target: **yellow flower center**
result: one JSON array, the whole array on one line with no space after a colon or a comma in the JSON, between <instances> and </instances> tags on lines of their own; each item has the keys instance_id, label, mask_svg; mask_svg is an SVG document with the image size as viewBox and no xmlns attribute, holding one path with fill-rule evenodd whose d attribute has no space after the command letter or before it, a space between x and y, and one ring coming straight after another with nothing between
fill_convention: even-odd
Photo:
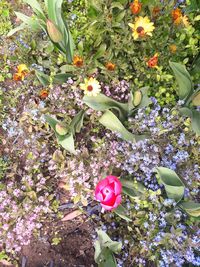
<instances>
[{"instance_id":1,"label":"yellow flower center","mask_svg":"<svg viewBox=\"0 0 200 267\"><path fill-rule=\"evenodd\" d=\"M88 91L92 91L93 90L93 86L92 85L88 85L87 88Z\"/></svg>"}]
</instances>

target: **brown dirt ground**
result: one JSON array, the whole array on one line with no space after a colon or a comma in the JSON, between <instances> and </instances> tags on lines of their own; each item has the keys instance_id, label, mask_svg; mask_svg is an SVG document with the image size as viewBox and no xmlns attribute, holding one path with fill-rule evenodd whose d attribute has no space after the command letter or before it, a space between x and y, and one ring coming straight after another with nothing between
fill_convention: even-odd
<instances>
[{"instance_id":1,"label":"brown dirt ground","mask_svg":"<svg viewBox=\"0 0 200 267\"><path fill-rule=\"evenodd\" d=\"M85 267L89 267L96 266L94 262L94 252L93 245L91 239L91 233L93 228L90 223L86 221L84 217L80 217L75 219L72 221L52 223L45 227L42 232L39 238L38 237L32 240L30 244L22 249L19 266L22 266L22 260L25 256L26 259L26 263L23 267ZM55 237L55 233L57 233L56 236L62 238L58 245L52 245L52 238Z\"/></svg>"}]
</instances>

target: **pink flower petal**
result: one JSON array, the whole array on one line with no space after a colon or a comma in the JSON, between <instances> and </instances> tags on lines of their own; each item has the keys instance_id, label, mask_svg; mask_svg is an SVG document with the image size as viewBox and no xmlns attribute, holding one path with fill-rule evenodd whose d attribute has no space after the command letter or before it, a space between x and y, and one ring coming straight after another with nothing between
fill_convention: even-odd
<instances>
[{"instance_id":1,"label":"pink flower petal","mask_svg":"<svg viewBox=\"0 0 200 267\"><path fill-rule=\"evenodd\" d=\"M114 208L112 206L108 206L101 203L101 206L106 210L110 211Z\"/></svg>"},{"instance_id":2,"label":"pink flower petal","mask_svg":"<svg viewBox=\"0 0 200 267\"><path fill-rule=\"evenodd\" d=\"M101 190L101 191L104 197L105 196L109 194L114 193L114 189L111 185L107 185L106 187Z\"/></svg>"},{"instance_id":3,"label":"pink flower petal","mask_svg":"<svg viewBox=\"0 0 200 267\"><path fill-rule=\"evenodd\" d=\"M122 199L121 195L118 195L113 206L113 208L117 208L120 204L122 200Z\"/></svg>"},{"instance_id":4,"label":"pink flower petal","mask_svg":"<svg viewBox=\"0 0 200 267\"><path fill-rule=\"evenodd\" d=\"M101 192L97 192L97 194L95 191L95 198L96 200L101 202L101 200L102 202L104 198Z\"/></svg>"},{"instance_id":5,"label":"pink flower petal","mask_svg":"<svg viewBox=\"0 0 200 267\"><path fill-rule=\"evenodd\" d=\"M105 197L103 201L100 202L104 204L104 205L113 206L116 200L116 197L114 193L110 193L112 194L109 194Z\"/></svg>"},{"instance_id":6,"label":"pink flower petal","mask_svg":"<svg viewBox=\"0 0 200 267\"><path fill-rule=\"evenodd\" d=\"M122 185L120 181L116 176L110 176L112 175L106 177L107 180L108 178L109 184L110 184L114 183L115 193L117 195L121 193L122 189Z\"/></svg>"},{"instance_id":7,"label":"pink flower petal","mask_svg":"<svg viewBox=\"0 0 200 267\"><path fill-rule=\"evenodd\" d=\"M106 178L102 180L96 185L96 187L95 192L96 190L100 191L105 187L108 185L108 181Z\"/></svg>"}]
</instances>

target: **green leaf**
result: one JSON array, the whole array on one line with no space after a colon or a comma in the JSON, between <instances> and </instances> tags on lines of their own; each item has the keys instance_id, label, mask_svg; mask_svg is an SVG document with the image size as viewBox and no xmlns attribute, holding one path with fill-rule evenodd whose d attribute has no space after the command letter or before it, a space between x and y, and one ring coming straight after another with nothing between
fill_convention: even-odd
<instances>
[{"instance_id":1,"label":"green leaf","mask_svg":"<svg viewBox=\"0 0 200 267\"><path fill-rule=\"evenodd\" d=\"M192 201L184 202L183 201L179 203L179 205L184 211L190 215L195 217L199 217L200 215L200 203L196 203Z\"/></svg>"},{"instance_id":2,"label":"green leaf","mask_svg":"<svg viewBox=\"0 0 200 267\"><path fill-rule=\"evenodd\" d=\"M125 128L121 122L111 111L107 110L102 116L99 120L99 122L103 125L108 129L115 132L119 133L121 138L127 141L135 142L135 136Z\"/></svg>"},{"instance_id":3,"label":"green leaf","mask_svg":"<svg viewBox=\"0 0 200 267\"><path fill-rule=\"evenodd\" d=\"M23 30L28 26L24 23L22 23L22 24L16 27L8 32L7 37L9 37L13 35L17 32L21 30Z\"/></svg>"},{"instance_id":4,"label":"green leaf","mask_svg":"<svg viewBox=\"0 0 200 267\"><path fill-rule=\"evenodd\" d=\"M121 10L124 10L124 6L118 2L113 2L111 5L112 10L113 8L117 8Z\"/></svg>"},{"instance_id":5,"label":"green leaf","mask_svg":"<svg viewBox=\"0 0 200 267\"><path fill-rule=\"evenodd\" d=\"M125 17L126 13L125 9L124 11L120 12L115 18L116 23L117 22L121 22L124 17Z\"/></svg>"},{"instance_id":6,"label":"green leaf","mask_svg":"<svg viewBox=\"0 0 200 267\"><path fill-rule=\"evenodd\" d=\"M108 97L103 94L99 94L96 96L89 96L85 95L83 98L83 102L91 108L98 111L104 111L108 109L114 109L118 111L120 120L124 120L127 117L128 113L128 104L121 103L112 99Z\"/></svg>"},{"instance_id":7,"label":"green leaf","mask_svg":"<svg viewBox=\"0 0 200 267\"><path fill-rule=\"evenodd\" d=\"M101 230L97 230L98 238L101 247L108 247L112 252L117 253L121 251L122 246L121 242L113 241L111 239L105 232Z\"/></svg>"},{"instance_id":8,"label":"green leaf","mask_svg":"<svg viewBox=\"0 0 200 267\"><path fill-rule=\"evenodd\" d=\"M192 114L191 123L193 131L199 136L200 134L200 111L194 110L192 110Z\"/></svg>"},{"instance_id":9,"label":"green leaf","mask_svg":"<svg viewBox=\"0 0 200 267\"><path fill-rule=\"evenodd\" d=\"M139 109L147 106L151 104L152 102L150 98L148 97L148 93L149 87L142 87L144 88L140 88L140 90L142 94L142 98L140 103L137 107L138 109L139 107Z\"/></svg>"},{"instance_id":10,"label":"green leaf","mask_svg":"<svg viewBox=\"0 0 200 267\"><path fill-rule=\"evenodd\" d=\"M178 83L179 88L178 92L177 92L180 99L184 99L188 96L193 92L193 86L190 75L186 69L185 66L179 63L173 62L169 62L169 64L173 71L175 76Z\"/></svg>"},{"instance_id":11,"label":"green leaf","mask_svg":"<svg viewBox=\"0 0 200 267\"><path fill-rule=\"evenodd\" d=\"M67 82L68 78L70 78L74 77L74 75L70 73L58 73L60 74L56 74L53 78L53 82L56 84L62 84Z\"/></svg>"},{"instance_id":12,"label":"green leaf","mask_svg":"<svg viewBox=\"0 0 200 267\"><path fill-rule=\"evenodd\" d=\"M134 182L134 181L124 179L120 179L121 182L123 187L122 188L124 193L131 197L136 197L140 196L144 194L145 187L140 183L139 182L135 183Z\"/></svg>"},{"instance_id":13,"label":"green leaf","mask_svg":"<svg viewBox=\"0 0 200 267\"><path fill-rule=\"evenodd\" d=\"M131 222L132 221L127 215L127 210L121 205L120 205L115 209L112 211L114 212L123 219L127 221L127 222Z\"/></svg>"},{"instance_id":14,"label":"green leaf","mask_svg":"<svg viewBox=\"0 0 200 267\"><path fill-rule=\"evenodd\" d=\"M45 119L47 123L51 126L55 133L57 140L58 144L59 144L65 149L71 153L75 154L75 148L73 134L71 133L65 135L61 135L56 131L56 127L60 122L57 120L48 115L45 115Z\"/></svg>"},{"instance_id":15,"label":"green leaf","mask_svg":"<svg viewBox=\"0 0 200 267\"><path fill-rule=\"evenodd\" d=\"M192 104L195 106L200 106L200 91L196 92L192 97Z\"/></svg>"},{"instance_id":16,"label":"green leaf","mask_svg":"<svg viewBox=\"0 0 200 267\"><path fill-rule=\"evenodd\" d=\"M122 245L120 242L112 241L108 235L103 231L101 230L97 230L98 238L95 243L95 253L94 258L99 267L117 267L117 264L114 256L112 252L117 253L121 251Z\"/></svg>"},{"instance_id":17,"label":"green leaf","mask_svg":"<svg viewBox=\"0 0 200 267\"><path fill-rule=\"evenodd\" d=\"M192 115L192 110L186 107L183 107L179 109L179 111L182 116L191 117Z\"/></svg>"},{"instance_id":18,"label":"green leaf","mask_svg":"<svg viewBox=\"0 0 200 267\"><path fill-rule=\"evenodd\" d=\"M179 202L182 198L184 194L184 191L185 187L183 183L176 173L172 170L164 167L158 167L157 170L157 172L161 181L162 184L164 185L168 198L173 199L177 202Z\"/></svg>"},{"instance_id":19,"label":"green leaf","mask_svg":"<svg viewBox=\"0 0 200 267\"><path fill-rule=\"evenodd\" d=\"M35 72L36 76L43 86L46 86L50 84L50 77L46 74L40 71L36 70Z\"/></svg>"},{"instance_id":20,"label":"green leaf","mask_svg":"<svg viewBox=\"0 0 200 267\"><path fill-rule=\"evenodd\" d=\"M71 130L73 134L78 133L80 133L81 129L83 125L83 120L85 115L85 111L83 110L82 110L77 114L75 115L70 125Z\"/></svg>"},{"instance_id":21,"label":"green leaf","mask_svg":"<svg viewBox=\"0 0 200 267\"><path fill-rule=\"evenodd\" d=\"M94 59L97 59L103 56L105 52L107 47L106 44L101 44L94 57Z\"/></svg>"},{"instance_id":22,"label":"green leaf","mask_svg":"<svg viewBox=\"0 0 200 267\"><path fill-rule=\"evenodd\" d=\"M65 149L71 153L74 154L76 154L74 140L73 135L71 132L70 134L64 137L58 136L58 144L59 144Z\"/></svg>"},{"instance_id":23,"label":"green leaf","mask_svg":"<svg viewBox=\"0 0 200 267\"><path fill-rule=\"evenodd\" d=\"M37 16L45 21L46 19L46 18L42 9L38 1L36 0L23 0L23 1L31 6L33 10L37 15Z\"/></svg>"},{"instance_id":24,"label":"green leaf","mask_svg":"<svg viewBox=\"0 0 200 267\"><path fill-rule=\"evenodd\" d=\"M31 17L27 16L24 14L20 12L15 12L16 16L30 28L35 31L39 30L41 27L41 26L38 20Z\"/></svg>"}]
</instances>

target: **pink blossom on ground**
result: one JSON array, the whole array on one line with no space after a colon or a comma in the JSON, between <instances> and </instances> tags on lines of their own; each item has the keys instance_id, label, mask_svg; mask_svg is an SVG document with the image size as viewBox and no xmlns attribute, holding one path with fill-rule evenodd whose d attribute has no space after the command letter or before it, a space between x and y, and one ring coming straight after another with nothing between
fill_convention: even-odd
<instances>
[{"instance_id":1,"label":"pink blossom on ground","mask_svg":"<svg viewBox=\"0 0 200 267\"><path fill-rule=\"evenodd\" d=\"M120 180L115 176L110 176L112 175L108 176L104 179L99 182L96 187L95 192L95 197L97 201L100 201L102 207L106 210L112 210L118 207L121 202L121 196L122 186Z\"/></svg>"}]
</instances>

